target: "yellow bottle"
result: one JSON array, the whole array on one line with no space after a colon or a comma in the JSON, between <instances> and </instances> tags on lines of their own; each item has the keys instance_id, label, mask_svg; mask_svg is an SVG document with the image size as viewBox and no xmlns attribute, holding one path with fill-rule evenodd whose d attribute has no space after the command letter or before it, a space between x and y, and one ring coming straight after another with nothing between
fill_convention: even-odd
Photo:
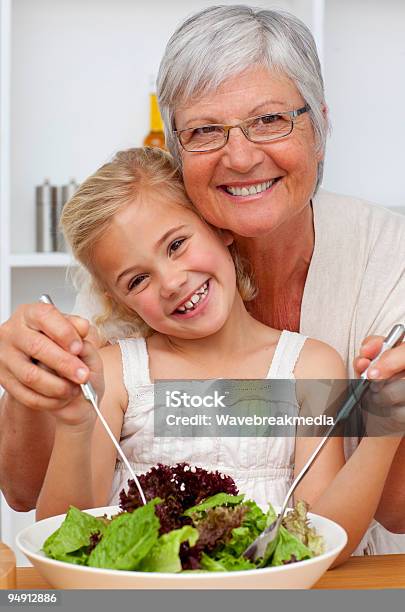
<instances>
[{"instance_id":1,"label":"yellow bottle","mask_svg":"<svg viewBox=\"0 0 405 612\"><path fill-rule=\"evenodd\" d=\"M165 149L165 141L163 127L163 121L162 121L158 105L156 93L150 93L150 130L148 134L145 138L143 142L144 146L156 147L160 148Z\"/></svg>"}]
</instances>

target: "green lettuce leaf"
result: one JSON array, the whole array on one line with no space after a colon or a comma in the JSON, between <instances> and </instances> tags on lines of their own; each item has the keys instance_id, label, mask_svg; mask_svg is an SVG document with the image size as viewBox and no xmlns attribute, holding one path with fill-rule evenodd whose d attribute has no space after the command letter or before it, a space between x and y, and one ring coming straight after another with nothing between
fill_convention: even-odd
<instances>
[{"instance_id":1,"label":"green lettuce leaf","mask_svg":"<svg viewBox=\"0 0 405 612\"><path fill-rule=\"evenodd\" d=\"M200 564L203 571L227 571L227 569L223 563L214 559L205 553L203 552L201 556ZM194 571L193 569L188 571Z\"/></svg>"},{"instance_id":2,"label":"green lettuce leaf","mask_svg":"<svg viewBox=\"0 0 405 612\"><path fill-rule=\"evenodd\" d=\"M322 536L316 535L315 530L309 526L309 520L307 516L308 507L306 503L298 501L295 505L294 509L288 512L283 521L276 539L268 545L264 557L260 563L260 567L272 565L280 565L313 557L317 553L307 545L309 541L314 537L314 547L319 549L323 542ZM268 527L277 519L277 514L273 507L269 504L267 515L266 527Z\"/></svg>"},{"instance_id":3,"label":"green lettuce leaf","mask_svg":"<svg viewBox=\"0 0 405 612\"><path fill-rule=\"evenodd\" d=\"M85 565L89 556L88 549L91 544L91 536L95 534L103 535L107 527L104 521L79 510L72 506L69 510L61 526L52 534L48 537L43 546L43 550L46 555L54 559L71 563Z\"/></svg>"},{"instance_id":4,"label":"green lettuce leaf","mask_svg":"<svg viewBox=\"0 0 405 612\"><path fill-rule=\"evenodd\" d=\"M181 543L187 541L193 547L198 539L198 530L188 525L181 528L162 535L146 556L142 560L137 569L140 571L157 572L169 572L173 573L180 572L182 569L179 553Z\"/></svg>"},{"instance_id":5,"label":"green lettuce leaf","mask_svg":"<svg viewBox=\"0 0 405 612\"><path fill-rule=\"evenodd\" d=\"M249 500L243 503L248 509L243 518L241 525L232 529L231 538L212 553L208 554L203 554L201 560L201 567L210 571L233 571L245 569L254 569L257 565L244 558L242 554L245 550L261 532L265 529L267 517L255 502ZM209 559L214 562L212 564Z\"/></svg>"},{"instance_id":6,"label":"green lettuce leaf","mask_svg":"<svg viewBox=\"0 0 405 612\"><path fill-rule=\"evenodd\" d=\"M191 517L195 513L202 512L215 507L219 506L236 505L241 503L244 498L244 494L238 495L232 495L225 493L219 493L215 495L208 498L201 503L187 509L182 515Z\"/></svg>"},{"instance_id":7,"label":"green lettuce leaf","mask_svg":"<svg viewBox=\"0 0 405 612\"><path fill-rule=\"evenodd\" d=\"M62 561L68 563L80 565L87 565L89 556L89 547L87 546L75 551L70 553L60 554L57 557L57 561ZM56 559L56 557L52 558Z\"/></svg>"},{"instance_id":8,"label":"green lettuce leaf","mask_svg":"<svg viewBox=\"0 0 405 612\"><path fill-rule=\"evenodd\" d=\"M277 518L278 515L277 514L275 510L271 504L269 504L268 510L266 516L266 528L270 526Z\"/></svg>"},{"instance_id":9,"label":"green lettuce leaf","mask_svg":"<svg viewBox=\"0 0 405 612\"><path fill-rule=\"evenodd\" d=\"M269 561L265 565L278 566L293 562L311 558L314 556L307 546L304 545L301 541L282 526L281 525L278 535L274 552Z\"/></svg>"},{"instance_id":10,"label":"green lettuce leaf","mask_svg":"<svg viewBox=\"0 0 405 612\"><path fill-rule=\"evenodd\" d=\"M237 558L241 556L244 551L265 528L266 526L266 516L258 505L253 500L248 500L243 505L248 507L248 511L244 517L241 526L233 529L232 533L232 537L223 550L223 554L229 554Z\"/></svg>"},{"instance_id":11,"label":"green lettuce leaf","mask_svg":"<svg viewBox=\"0 0 405 612\"><path fill-rule=\"evenodd\" d=\"M200 564L201 562L201 568L206 571L235 571L256 569L256 565L243 557L235 558L231 554L223 552L218 558L213 558L205 553L202 554Z\"/></svg>"},{"instance_id":12,"label":"green lettuce leaf","mask_svg":"<svg viewBox=\"0 0 405 612\"><path fill-rule=\"evenodd\" d=\"M308 547L315 556L323 553L325 549L325 544L323 536L317 534L314 528L309 525L309 520L307 516L308 506L305 501L297 501L293 510L289 511L283 520L282 524L288 531L297 537L304 545Z\"/></svg>"},{"instance_id":13,"label":"green lettuce leaf","mask_svg":"<svg viewBox=\"0 0 405 612\"><path fill-rule=\"evenodd\" d=\"M126 570L135 570L157 542L160 523L155 514L155 505L161 502L161 498L156 498L131 513L123 513L114 518L108 526L100 543L94 548L89 557L88 565L92 567Z\"/></svg>"}]
</instances>

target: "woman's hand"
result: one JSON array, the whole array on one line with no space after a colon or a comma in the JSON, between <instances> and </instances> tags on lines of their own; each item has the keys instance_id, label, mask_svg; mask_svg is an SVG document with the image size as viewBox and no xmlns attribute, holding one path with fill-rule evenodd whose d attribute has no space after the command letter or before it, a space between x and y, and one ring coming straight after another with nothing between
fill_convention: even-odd
<instances>
[{"instance_id":1,"label":"woman's hand","mask_svg":"<svg viewBox=\"0 0 405 612\"><path fill-rule=\"evenodd\" d=\"M0 383L13 398L25 406L34 410L57 410L69 404L77 396L79 383L87 382L89 376L89 368L81 356L84 346L84 339L90 337L95 344L96 333L85 318L64 315L51 305L39 303L20 306L10 318L0 326ZM47 367L41 367L39 363Z\"/></svg>"},{"instance_id":2,"label":"woman's hand","mask_svg":"<svg viewBox=\"0 0 405 612\"><path fill-rule=\"evenodd\" d=\"M386 380L395 376L399 378L405 378L405 341L398 346L384 352L372 368L368 374L369 378L375 380ZM383 336L369 336L363 342L361 346L359 355L354 361L354 367L358 375L368 367L370 363L377 355L381 349L384 338Z\"/></svg>"},{"instance_id":3,"label":"woman's hand","mask_svg":"<svg viewBox=\"0 0 405 612\"><path fill-rule=\"evenodd\" d=\"M362 399L362 407L367 413L367 435L387 435L391 434L402 435L405 431L405 342L401 346L385 351L368 373L368 378L373 381ZM359 356L354 360L354 367L357 377L367 368L380 351L384 338L379 336L371 336L366 338L361 347Z\"/></svg>"}]
</instances>

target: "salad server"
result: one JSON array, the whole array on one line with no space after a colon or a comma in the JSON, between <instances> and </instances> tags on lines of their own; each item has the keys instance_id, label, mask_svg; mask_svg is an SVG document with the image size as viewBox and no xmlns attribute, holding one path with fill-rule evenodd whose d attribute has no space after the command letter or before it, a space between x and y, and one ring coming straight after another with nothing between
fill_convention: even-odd
<instances>
[{"instance_id":1,"label":"salad server","mask_svg":"<svg viewBox=\"0 0 405 612\"><path fill-rule=\"evenodd\" d=\"M312 465L324 447L326 443L339 424L348 417L367 389L371 382L367 377L368 371L386 350L393 348L401 343L405 336L405 325L401 324L397 324L392 329L388 335L384 340L380 351L376 357L371 361L368 367L361 375L348 398L344 403L336 415L334 424L329 428L319 444L309 458L291 485L288 491L280 512L276 520L263 531L242 554L246 558L253 561L264 557L265 553L270 554L275 548L277 541L277 536L289 501L297 487Z\"/></svg>"},{"instance_id":2,"label":"salad server","mask_svg":"<svg viewBox=\"0 0 405 612\"><path fill-rule=\"evenodd\" d=\"M85 399L90 402L98 416L108 435L116 448L117 452L127 468L137 487L143 504L147 503L143 490L138 479L109 426L98 406L98 400L96 392L90 382L80 384ZM52 305L55 305L49 295L43 294L39 299L40 302Z\"/></svg>"}]
</instances>

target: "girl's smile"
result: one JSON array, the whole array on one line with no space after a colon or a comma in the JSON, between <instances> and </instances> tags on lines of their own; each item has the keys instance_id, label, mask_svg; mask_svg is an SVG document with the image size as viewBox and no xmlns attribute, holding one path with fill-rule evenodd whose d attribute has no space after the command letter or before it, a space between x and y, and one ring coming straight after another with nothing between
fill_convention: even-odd
<instances>
[{"instance_id":1,"label":"girl's smile","mask_svg":"<svg viewBox=\"0 0 405 612\"><path fill-rule=\"evenodd\" d=\"M205 283L190 295L175 309L173 315L182 318L180 319L191 318L197 316L203 312L208 304L211 293L210 290L210 278Z\"/></svg>"}]
</instances>

